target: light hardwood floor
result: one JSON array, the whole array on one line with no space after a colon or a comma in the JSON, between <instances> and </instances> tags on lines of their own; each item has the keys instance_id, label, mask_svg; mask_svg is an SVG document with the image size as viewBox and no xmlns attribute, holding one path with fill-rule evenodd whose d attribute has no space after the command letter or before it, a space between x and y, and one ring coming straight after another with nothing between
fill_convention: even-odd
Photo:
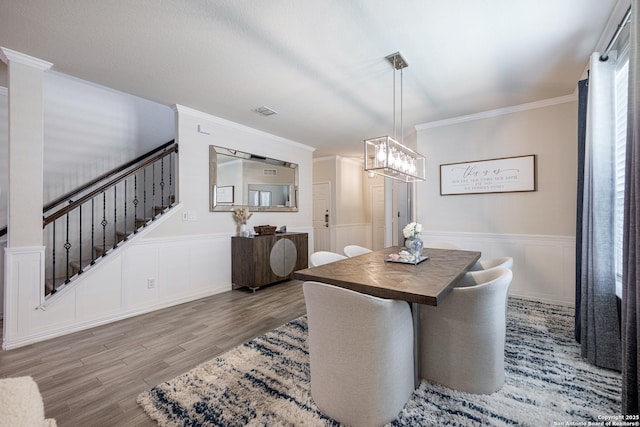
<instances>
[{"instance_id":1,"label":"light hardwood floor","mask_svg":"<svg viewBox=\"0 0 640 427\"><path fill-rule=\"evenodd\" d=\"M292 281L265 287L254 294L243 291L232 291L99 327L8 351L0 351L0 378L30 375L37 382L44 399L46 416L55 418L59 426L151 426L156 425L136 403L136 397L141 392L178 375L250 339L306 313L301 281Z\"/></svg>"}]
</instances>

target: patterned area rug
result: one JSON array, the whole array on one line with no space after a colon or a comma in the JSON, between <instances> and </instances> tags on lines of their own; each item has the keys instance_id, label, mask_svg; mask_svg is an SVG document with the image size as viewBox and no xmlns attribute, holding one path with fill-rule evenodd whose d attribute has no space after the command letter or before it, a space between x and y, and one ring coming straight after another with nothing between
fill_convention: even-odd
<instances>
[{"instance_id":1,"label":"patterned area rug","mask_svg":"<svg viewBox=\"0 0 640 427\"><path fill-rule=\"evenodd\" d=\"M419 426L524 425L529 426L582 425L603 420L603 416L620 415L620 373L593 367L580 358L580 349L573 339L573 309L559 306L511 298L508 307L505 357L506 365L506 382L503 389L491 395L476 395L459 392L423 381L396 420L389 426ZM331 426L338 424L318 411L310 395L306 316L304 316L256 338L180 376L139 395L138 402L160 426Z\"/></svg>"}]
</instances>

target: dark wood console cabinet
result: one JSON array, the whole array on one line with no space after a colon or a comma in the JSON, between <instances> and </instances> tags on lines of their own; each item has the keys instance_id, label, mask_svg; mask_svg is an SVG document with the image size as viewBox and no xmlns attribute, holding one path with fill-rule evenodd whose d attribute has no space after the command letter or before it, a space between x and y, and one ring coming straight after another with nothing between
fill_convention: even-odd
<instances>
[{"instance_id":1,"label":"dark wood console cabinet","mask_svg":"<svg viewBox=\"0 0 640 427\"><path fill-rule=\"evenodd\" d=\"M260 235L252 237L244 237L236 236L232 237L232 289L247 287L254 290L265 285L281 281L292 279L294 271L307 268L308 264L308 233L284 233L272 235Z\"/></svg>"}]
</instances>

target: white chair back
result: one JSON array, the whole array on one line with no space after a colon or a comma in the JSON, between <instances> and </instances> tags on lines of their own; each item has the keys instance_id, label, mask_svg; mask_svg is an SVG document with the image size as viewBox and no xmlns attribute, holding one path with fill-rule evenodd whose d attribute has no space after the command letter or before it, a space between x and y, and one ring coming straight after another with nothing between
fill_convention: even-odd
<instances>
[{"instance_id":1,"label":"white chair back","mask_svg":"<svg viewBox=\"0 0 640 427\"><path fill-rule=\"evenodd\" d=\"M497 267L503 267L511 270L513 266L514 261L512 257L502 257L498 258L485 260L481 259L475 265L470 268L470 271L475 271L486 270Z\"/></svg>"},{"instance_id":2,"label":"white chair back","mask_svg":"<svg viewBox=\"0 0 640 427\"><path fill-rule=\"evenodd\" d=\"M309 263L310 267L314 267L342 260L348 258L345 256L337 253L326 251L317 251L310 255L309 259Z\"/></svg>"},{"instance_id":3,"label":"white chair back","mask_svg":"<svg viewBox=\"0 0 640 427\"><path fill-rule=\"evenodd\" d=\"M357 245L348 245L343 248L344 254L348 257L352 257L361 255L372 252L370 249Z\"/></svg>"}]
</instances>

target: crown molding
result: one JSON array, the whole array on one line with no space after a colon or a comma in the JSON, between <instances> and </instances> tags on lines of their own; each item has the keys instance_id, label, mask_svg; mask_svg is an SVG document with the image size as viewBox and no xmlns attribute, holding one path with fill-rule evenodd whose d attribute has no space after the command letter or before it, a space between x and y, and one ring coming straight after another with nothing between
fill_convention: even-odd
<instances>
[{"instance_id":1,"label":"crown molding","mask_svg":"<svg viewBox=\"0 0 640 427\"><path fill-rule=\"evenodd\" d=\"M336 161L342 160L356 164L360 165L360 166L364 164L364 159L361 157L346 157L338 155L327 155L319 157L314 157L313 160L314 163L322 161Z\"/></svg>"},{"instance_id":2,"label":"crown molding","mask_svg":"<svg viewBox=\"0 0 640 427\"><path fill-rule=\"evenodd\" d=\"M170 107L177 113L187 115L204 120L210 121L216 124L238 130L244 132L251 133L255 135L267 138L292 146L310 151L315 151L316 148L288 139L259 130L206 113L179 104L175 104Z\"/></svg>"},{"instance_id":3,"label":"crown molding","mask_svg":"<svg viewBox=\"0 0 640 427\"><path fill-rule=\"evenodd\" d=\"M577 99L576 91L570 95L569 95L533 102L487 111L447 119L421 124L415 126L416 131L445 126L478 120L530 110L571 102L575 102Z\"/></svg>"},{"instance_id":4,"label":"crown molding","mask_svg":"<svg viewBox=\"0 0 640 427\"><path fill-rule=\"evenodd\" d=\"M11 61L13 61L44 71L50 69L53 65L52 63L12 50L4 47L0 47L0 59L7 64Z\"/></svg>"}]
</instances>

